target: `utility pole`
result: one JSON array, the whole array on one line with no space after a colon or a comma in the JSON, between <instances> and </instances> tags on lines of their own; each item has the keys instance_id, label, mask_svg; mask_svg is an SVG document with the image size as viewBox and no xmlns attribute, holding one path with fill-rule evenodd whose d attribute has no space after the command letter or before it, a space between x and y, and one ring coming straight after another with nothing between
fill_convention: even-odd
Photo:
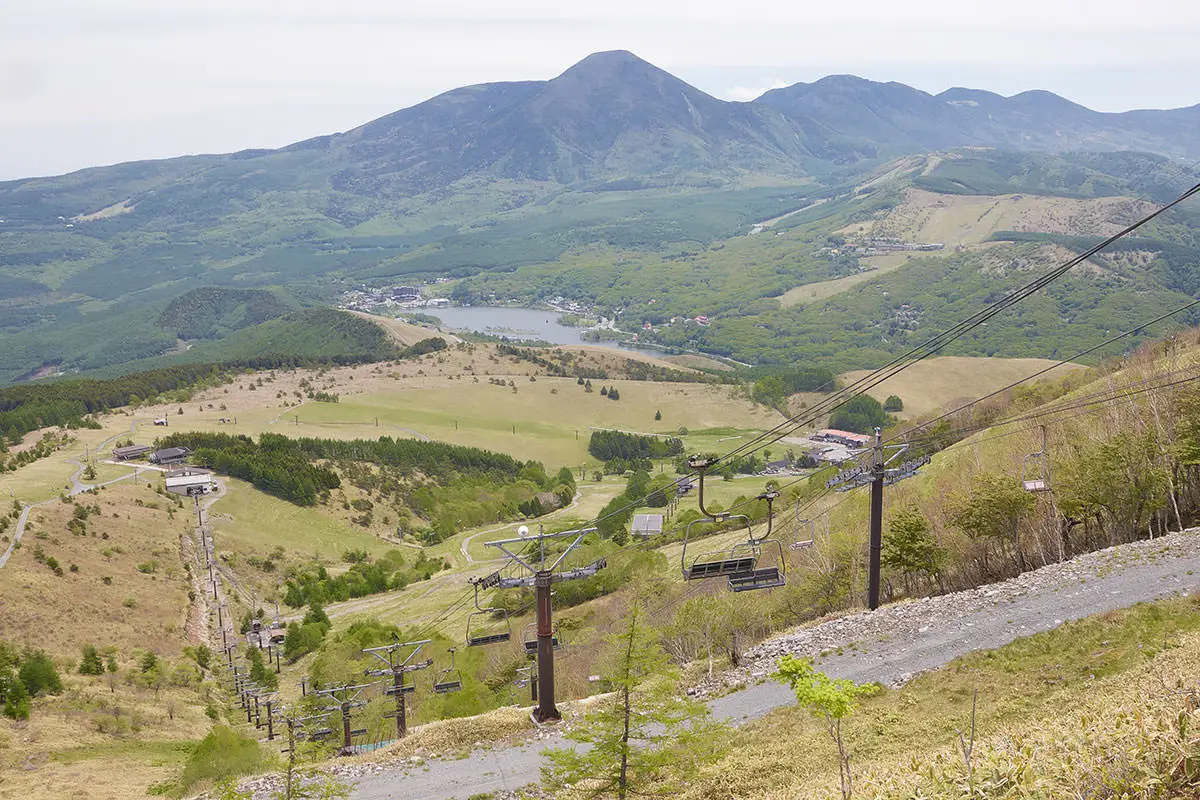
<instances>
[{"instance_id":1,"label":"utility pole","mask_svg":"<svg viewBox=\"0 0 1200 800\"><path fill-rule=\"evenodd\" d=\"M396 707L395 714L398 739L407 736L406 703L405 694L415 691L415 686L405 684L404 678L407 673L431 667L433 658L420 662L413 661L423 646L429 644L431 639L409 642L396 642L390 645L364 649L363 653L370 653L386 665L387 669L365 670L367 676L384 677L391 676L394 684L384 692L395 697ZM400 651L412 648L401 661Z\"/></svg>"},{"instance_id":2,"label":"utility pole","mask_svg":"<svg viewBox=\"0 0 1200 800\"><path fill-rule=\"evenodd\" d=\"M554 583L590 577L606 566L606 559L602 558L584 567L559 571L566 556L577 548L587 534L595 532L596 527L553 533L546 533L490 542L485 545L497 548L514 563L525 570L527 575L502 579L495 574L496 585L502 588L531 587L535 588L537 616L536 629L536 678L530 682L536 684L537 702L533 717L539 722L555 721L562 718L555 704L554 667L553 654L556 644L552 619L551 588ZM559 540L570 540L568 545L551 561L547 560L546 543ZM524 555L530 545L537 545L537 559L529 558ZM522 545L517 553L508 548L515 545Z\"/></svg>"}]
</instances>

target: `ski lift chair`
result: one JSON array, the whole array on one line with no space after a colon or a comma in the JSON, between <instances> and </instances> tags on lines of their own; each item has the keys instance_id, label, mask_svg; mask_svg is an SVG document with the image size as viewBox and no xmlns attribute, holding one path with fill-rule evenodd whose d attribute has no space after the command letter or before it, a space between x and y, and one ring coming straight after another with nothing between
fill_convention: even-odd
<instances>
[{"instance_id":1,"label":"ski lift chair","mask_svg":"<svg viewBox=\"0 0 1200 800\"><path fill-rule=\"evenodd\" d=\"M1040 451L1025 456L1022 467L1022 486L1025 491L1036 493L1046 492L1050 491L1049 471L1046 432L1045 425L1041 426L1042 446Z\"/></svg>"},{"instance_id":2,"label":"ski lift chair","mask_svg":"<svg viewBox=\"0 0 1200 800\"><path fill-rule=\"evenodd\" d=\"M752 528L748 526L749 534L748 545L753 548L756 559L754 567L749 570L730 574L728 579L729 587L732 591L737 592L776 588L786 585L786 558L781 542L771 538L773 526L773 501L779 497L778 492L770 491L759 495L758 499L767 501L768 514L766 531L759 537L754 537ZM775 550L776 558L774 566L758 566L764 548Z\"/></svg>"},{"instance_id":3,"label":"ski lift chair","mask_svg":"<svg viewBox=\"0 0 1200 800\"><path fill-rule=\"evenodd\" d=\"M433 683L433 691L438 694L446 694L460 691L462 687L461 673L456 668L455 648L449 648L448 652L451 654L451 663L449 667L439 672Z\"/></svg>"},{"instance_id":4,"label":"ski lift chair","mask_svg":"<svg viewBox=\"0 0 1200 800\"><path fill-rule=\"evenodd\" d=\"M524 628L523 637L524 652L530 656L536 655L538 647L538 640L536 630L536 623L531 623ZM557 626L552 633L551 639L552 649L559 650L561 647Z\"/></svg>"},{"instance_id":5,"label":"ski lift chair","mask_svg":"<svg viewBox=\"0 0 1200 800\"><path fill-rule=\"evenodd\" d=\"M692 544L693 553L689 555L689 542L692 538L692 530L695 525L712 523L737 521L737 525L745 525L749 540L753 540L749 519L744 515L732 515L726 512L713 513L706 509L704 501L704 485L705 471L716 462L702 457L689 458L689 466L698 472L698 504L702 517L689 523L686 528L681 555L681 567L684 580L694 580L712 578L753 571L757 562L757 551L750 541L736 544L729 549L703 552L695 554L695 543Z\"/></svg>"},{"instance_id":6,"label":"ski lift chair","mask_svg":"<svg viewBox=\"0 0 1200 800\"><path fill-rule=\"evenodd\" d=\"M502 608L484 608L479 606L479 583L474 582L475 596L474 601L476 610L468 615L466 629L466 646L480 646L506 642L511 639L511 624L507 610ZM491 632L480 631L481 618L496 614L503 615L504 629Z\"/></svg>"},{"instance_id":7,"label":"ski lift chair","mask_svg":"<svg viewBox=\"0 0 1200 800\"><path fill-rule=\"evenodd\" d=\"M801 550L812 546L815 541L815 521L810 519L797 520L797 539L788 546L793 550Z\"/></svg>"},{"instance_id":8,"label":"ski lift chair","mask_svg":"<svg viewBox=\"0 0 1200 800\"><path fill-rule=\"evenodd\" d=\"M695 520L687 525L681 556L682 573L685 580L694 580L728 576L734 574L741 574L753 571L757 563L757 550L750 541L738 543L727 549L707 551L694 555L695 543L692 543L693 554L689 554L689 543L692 527L697 524L734 520L743 523L748 533L750 532L749 519L743 515L720 518L709 517Z\"/></svg>"}]
</instances>

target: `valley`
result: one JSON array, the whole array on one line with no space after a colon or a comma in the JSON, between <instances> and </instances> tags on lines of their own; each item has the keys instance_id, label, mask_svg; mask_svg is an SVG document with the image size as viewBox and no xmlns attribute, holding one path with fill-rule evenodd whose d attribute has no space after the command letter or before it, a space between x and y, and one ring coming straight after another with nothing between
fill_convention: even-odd
<instances>
[{"instance_id":1,"label":"valley","mask_svg":"<svg viewBox=\"0 0 1200 800\"><path fill-rule=\"evenodd\" d=\"M770 90L747 102L719 100L625 50L594 53L551 79L469 85L339 132L272 149L134 162L0 185L0 798L245 800L680 796L730 798L980 796L1191 796L1200 784L1196 715L1200 546L1200 233L1197 108L1098 113L1046 92L924 91L842 75ZM1128 227L1130 231L1062 274L1055 271Z\"/></svg>"}]
</instances>

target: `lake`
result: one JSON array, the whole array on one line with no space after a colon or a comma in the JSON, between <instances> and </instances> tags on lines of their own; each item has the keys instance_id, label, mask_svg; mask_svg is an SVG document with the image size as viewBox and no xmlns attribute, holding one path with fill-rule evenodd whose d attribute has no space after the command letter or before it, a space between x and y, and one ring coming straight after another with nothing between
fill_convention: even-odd
<instances>
[{"instance_id":1,"label":"lake","mask_svg":"<svg viewBox=\"0 0 1200 800\"><path fill-rule=\"evenodd\" d=\"M586 329L564 325L559 322L562 314L556 311L506 307L471 306L422 309L422 313L439 318L445 327L451 330L468 331L504 337L515 340L539 340L562 345L590 344L616 350L628 351L633 348L624 347L614 341L584 342L579 335ZM660 357L668 354L649 348L636 348L636 352Z\"/></svg>"}]
</instances>

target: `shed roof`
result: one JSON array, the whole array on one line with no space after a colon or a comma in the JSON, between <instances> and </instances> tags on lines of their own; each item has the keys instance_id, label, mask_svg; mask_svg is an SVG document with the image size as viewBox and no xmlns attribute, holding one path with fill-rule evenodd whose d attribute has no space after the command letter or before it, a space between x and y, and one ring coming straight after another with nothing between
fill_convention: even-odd
<instances>
[{"instance_id":1,"label":"shed roof","mask_svg":"<svg viewBox=\"0 0 1200 800\"><path fill-rule=\"evenodd\" d=\"M654 534L661 533L663 528L663 514L635 514L632 523L632 531L636 534Z\"/></svg>"}]
</instances>

